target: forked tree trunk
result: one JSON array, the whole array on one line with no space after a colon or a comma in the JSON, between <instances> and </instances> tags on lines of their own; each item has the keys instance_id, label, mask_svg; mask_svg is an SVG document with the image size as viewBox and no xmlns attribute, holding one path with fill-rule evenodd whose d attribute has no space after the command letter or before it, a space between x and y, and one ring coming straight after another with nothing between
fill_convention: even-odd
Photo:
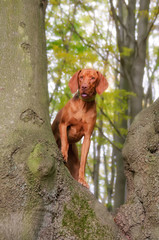
<instances>
[{"instance_id":1,"label":"forked tree trunk","mask_svg":"<svg viewBox=\"0 0 159 240\"><path fill-rule=\"evenodd\" d=\"M124 150L124 155L126 163L126 174L128 182L128 199L126 204L121 207L116 217L116 221L121 231L118 237L112 217L101 204L97 202L89 191L73 180L62 162L62 158L53 138L49 121L46 70L46 59L44 25L44 10L40 0L5 1L1 0L0 5L1 12L0 17L1 26L0 33L1 54L0 87L0 110L1 114L0 123L0 178L0 239L5 240L65 240L81 240L141 239L148 239L155 240L159 238L158 227L159 223L158 208L159 201L158 188L159 182L158 167L159 117L159 100L148 109L144 110L136 119L131 127Z\"/></svg>"},{"instance_id":2,"label":"forked tree trunk","mask_svg":"<svg viewBox=\"0 0 159 240\"><path fill-rule=\"evenodd\" d=\"M150 0L139 0L138 2L135 0L131 0L127 1L127 3L122 0L117 0L117 7L115 8L112 0L109 0L111 5L112 15L115 22L116 29L118 46L120 54L120 89L124 89L127 91L134 92L136 96L131 96L129 102L129 115L132 122L136 115L142 110L142 106L144 98L142 85L143 83L144 70L145 66L147 41L149 33L149 26L150 22L149 15L149 10ZM122 173L122 162L123 160L119 153L117 157L117 162L119 160L120 164L117 165L117 174L119 171L120 175L116 177L119 179L118 184L116 181L116 190L126 189L124 188L126 187L121 185L126 183L123 181L124 171ZM122 200L124 199L124 190L121 194L121 199L119 202L115 195L115 208L121 206L118 204L122 204ZM128 122L126 125L123 120L120 127L128 128ZM122 139L119 138L119 142L122 143ZM136 15L137 10L138 12L137 18Z\"/></svg>"},{"instance_id":3,"label":"forked tree trunk","mask_svg":"<svg viewBox=\"0 0 159 240\"><path fill-rule=\"evenodd\" d=\"M45 1L37 0L24 0L18 1L6 0L0 0L0 37L1 51L0 62L1 66L0 73L0 111L1 115L0 120L0 178L0 240L47 240L100 239L115 239L116 233L116 228L112 217L101 204L97 202L89 191L73 180L62 162L62 158L53 138L49 120L48 105L47 78L47 72L44 25L44 5Z\"/></svg>"}]
</instances>

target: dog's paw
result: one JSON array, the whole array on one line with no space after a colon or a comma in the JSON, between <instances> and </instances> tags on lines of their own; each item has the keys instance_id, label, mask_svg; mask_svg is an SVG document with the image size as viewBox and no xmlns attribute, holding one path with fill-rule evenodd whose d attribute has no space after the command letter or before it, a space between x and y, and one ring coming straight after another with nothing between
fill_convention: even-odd
<instances>
[{"instance_id":1,"label":"dog's paw","mask_svg":"<svg viewBox=\"0 0 159 240\"><path fill-rule=\"evenodd\" d=\"M89 189L89 185L88 184L84 179L80 178L79 177L78 182L84 186L85 187Z\"/></svg>"}]
</instances>

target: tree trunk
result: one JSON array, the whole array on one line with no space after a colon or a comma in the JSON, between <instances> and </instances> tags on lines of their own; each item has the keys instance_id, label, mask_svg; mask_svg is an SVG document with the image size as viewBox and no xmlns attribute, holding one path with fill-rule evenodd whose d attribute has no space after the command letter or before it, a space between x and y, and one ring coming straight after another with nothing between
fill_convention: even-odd
<instances>
[{"instance_id":1,"label":"tree trunk","mask_svg":"<svg viewBox=\"0 0 159 240\"><path fill-rule=\"evenodd\" d=\"M144 95L143 94L143 86L142 88L144 72L146 58L146 54L148 35L148 26L149 20L148 22L150 0L140 0L139 17L137 29L137 40L135 44L135 38L134 41L134 48L133 59L130 71L131 72L130 77L132 80L132 84L130 87L130 91L133 91L136 95L135 97L131 97L130 104L130 114L132 121L138 113L142 110L143 106Z\"/></svg>"},{"instance_id":2,"label":"tree trunk","mask_svg":"<svg viewBox=\"0 0 159 240\"><path fill-rule=\"evenodd\" d=\"M159 160L158 162L159 154L159 99L148 108L143 110L140 114L136 116L135 120L131 126L129 130L126 142L123 149L123 154L125 161L125 171L127 180L128 190L128 194L126 204L121 206L115 220L118 225L120 229L120 239L138 239L147 240L145 239L155 240L159 239L159 213L158 209L159 203L159 193L158 189L159 183Z\"/></svg>"},{"instance_id":3,"label":"tree trunk","mask_svg":"<svg viewBox=\"0 0 159 240\"><path fill-rule=\"evenodd\" d=\"M143 80L145 64L146 54L146 48L148 36L148 24L149 8L150 0L139 0L139 11L138 18L136 18L137 5L136 0L129 0L127 4L120 0L117 1L117 12L113 5L113 1L111 0L110 1L112 13L115 23L117 35L117 39L120 56L120 89L124 89L127 91L134 92L136 96L131 96L129 102L129 108L128 113L130 117L130 121L132 122L136 115L142 110L142 106L144 97L142 83L143 85ZM118 201L119 191L126 189L123 184L125 184L124 178L123 163L122 155L119 152L119 157L117 153L117 175L115 195L115 208L119 207L124 199L124 192L119 194L122 198L121 201L122 202ZM121 122L121 127L128 129L129 123L125 120ZM121 138L117 136L119 144L123 142ZM118 177L118 171L120 175ZM120 188L119 190L118 185Z\"/></svg>"},{"instance_id":4,"label":"tree trunk","mask_svg":"<svg viewBox=\"0 0 159 240\"><path fill-rule=\"evenodd\" d=\"M97 202L89 191L72 179L62 162L62 157L55 143L51 130L48 111L47 72L47 65L45 45L44 18L44 5L45 1L35 0L22 1L0 0L0 7L1 12L0 17L1 26L0 33L1 54L0 87L0 110L1 114L0 123L1 134L0 137L0 169L0 190L1 194L0 207L0 239L5 240L25 240L32 239L44 240L57 239L55 240L94 239L115 239L116 235L116 228L112 217L101 204Z\"/></svg>"},{"instance_id":5,"label":"tree trunk","mask_svg":"<svg viewBox=\"0 0 159 240\"><path fill-rule=\"evenodd\" d=\"M100 166L101 152L101 145L99 141L101 140L99 140L102 136L100 135L102 135L100 131L98 131L98 135L97 138L99 138L97 142L97 155L95 159L94 168L93 174L94 186L94 194L97 200L99 197L99 170ZM102 120L99 120L99 126L102 130L103 123Z\"/></svg>"},{"instance_id":6,"label":"tree trunk","mask_svg":"<svg viewBox=\"0 0 159 240\"><path fill-rule=\"evenodd\" d=\"M123 203L124 205L125 199L125 183L126 181L124 171L124 165L122 153L118 150L114 148L113 151L113 158L116 164L116 177L115 186L114 203L114 209L113 207L114 213L118 207L119 208Z\"/></svg>"},{"instance_id":7,"label":"tree trunk","mask_svg":"<svg viewBox=\"0 0 159 240\"><path fill-rule=\"evenodd\" d=\"M116 164L116 178L115 185L114 204L114 211L122 205L125 201L125 185L126 181L124 171L124 166L122 153L117 148L113 147L113 156L112 156ZM119 130L120 128L127 129L128 127L128 125L127 120L123 119L123 116L119 116L118 118L118 122L115 123ZM124 89L128 91L128 84L123 77L123 69L121 65L121 73L120 80L119 89ZM122 137L116 134L114 134L113 139L114 137L114 141L122 146L123 146L125 136ZM125 111L124 114L127 115L127 111Z\"/></svg>"},{"instance_id":8,"label":"tree trunk","mask_svg":"<svg viewBox=\"0 0 159 240\"><path fill-rule=\"evenodd\" d=\"M47 63L45 45L44 18L44 9L39 0L17 1L6 1L2 0L0 3L0 23L0 41L1 47L0 55L1 62L0 79L0 105L1 111L0 126L1 130L0 141L1 160L0 165L1 169L0 173L1 179L1 212L1 224L0 239L36 239L37 233L42 220L43 210L42 198L39 194L39 182L54 171L53 146L51 150L53 143L53 138L49 126L47 82ZM34 180L32 172L36 175L38 179ZM48 180L48 185L52 185L52 181Z\"/></svg>"},{"instance_id":9,"label":"tree trunk","mask_svg":"<svg viewBox=\"0 0 159 240\"><path fill-rule=\"evenodd\" d=\"M104 154L104 163L105 177L106 175L105 180L105 193L106 191L105 195L104 196L103 203L105 203L106 197L106 192L107 193L107 198L108 202L107 203L107 207L108 211L112 212L113 208L113 204L112 201L113 197L114 185L115 169L114 163L114 159L112 157L111 168L111 178L109 181L108 170L108 164L109 164L106 154Z\"/></svg>"}]
</instances>

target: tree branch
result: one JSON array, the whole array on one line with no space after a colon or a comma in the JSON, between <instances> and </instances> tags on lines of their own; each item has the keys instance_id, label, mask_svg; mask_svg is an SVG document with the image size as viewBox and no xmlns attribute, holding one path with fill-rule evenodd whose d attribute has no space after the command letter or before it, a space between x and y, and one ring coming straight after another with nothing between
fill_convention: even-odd
<instances>
[{"instance_id":1,"label":"tree branch","mask_svg":"<svg viewBox=\"0 0 159 240\"><path fill-rule=\"evenodd\" d=\"M107 61L107 58L104 57L97 49L97 48L92 45L92 43L87 40L80 35L77 31L74 25L70 20L69 22L73 28L75 33L76 33L76 34L82 41L85 45L86 46L90 48L96 52L102 59L103 61Z\"/></svg>"},{"instance_id":2,"label":"tree branch","mask_svg":"<svg viewBox=\"0 0 159 240\"><path fill-rule=\"evenodd\" d=\"M104 116L108 119L109 122L115 130L118 135L125 141L125 139L121 133L120 132L112 121L109 117L108 114L107 114L103 111L101 107L99 107L100 111L103 115Z\"/></svg>"},{"instance_id":3,"label":"tree branch","mask_svg":"<svg viewBox=\"0 0 159 240\"><path fill-rule=\"evenodd\" d=\"M157 11L156 16L155 16L153 21L149 24L146 36L145 35L145 39L147 39L152 29L157 18L159 14L159 10L158 3L159 5L159 0L157 0L156 7L157 5Z\"/></svg>"},{"instance_id":4,"label":"tree branch","mask_svg":"<svg viewBox=\"0 0 159 240\"><path fill-rule=\"evenodd\" d=\"M121 152L121 149L114 144L103 132L101 128L96 124L96 126L104 138L114 147L119 151Z\"/></svg>"},{"instance_id":5,"label":"tree branch","mask_svg":"<svg viewBox=\"0 0 159 240\"><path fill-rule=\"evenodd\" d=\"M111 10L112 12L112 16L115 22L115 25L117 34L117 38L119 50L121 52L122 51L121 44L122 40L120 36L120 32L118 24L118 20L116 12L114 7L113 2L112 0L108 0L110 1Z\"/></svg>"}]
</instances>

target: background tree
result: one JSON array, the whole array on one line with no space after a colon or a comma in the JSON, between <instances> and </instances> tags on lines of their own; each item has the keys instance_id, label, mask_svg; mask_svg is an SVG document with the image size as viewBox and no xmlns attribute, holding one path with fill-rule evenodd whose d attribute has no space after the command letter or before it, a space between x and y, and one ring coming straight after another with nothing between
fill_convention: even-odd
<instances>
[{"instance_id":1,"label":"background tree","mask_svg":"<svg viewBox=\"0 0 159 240\"><path fill-rule=\"evenodd\" d=\"M112 0L110 0L111 9L113 18L115 22L116 31L117 35L117 39L118 47L120 55L120 75L119 88L128 91L135 93L135 95L129 98L128 110L128 114L130 118L131 123L137 113L141 111L144 105L143 103L145 99L144 96L143 82L144 76L144 71L146 63L146 53L148 44L148 40L150 32L153 26L158 15L157 11L154 15L154 8L152 13L150 10L150 0L142 0L138 1L134 0L127 3L121 0L117 1L117 5L114 7ZM123 177L124 175L123 160L121 154L121 152L117 152L116 156L117 162L117 176L115 196L115 208L119 207L124 201L124 190L125 182ZM129 122L125 120L121 120L121 127L127 129L129 126ZM123 140L120 136L116 136L116 140L122 144L123 144ZM157 6L158 2L155 6Z\"/></svg>"}]
</instances>

